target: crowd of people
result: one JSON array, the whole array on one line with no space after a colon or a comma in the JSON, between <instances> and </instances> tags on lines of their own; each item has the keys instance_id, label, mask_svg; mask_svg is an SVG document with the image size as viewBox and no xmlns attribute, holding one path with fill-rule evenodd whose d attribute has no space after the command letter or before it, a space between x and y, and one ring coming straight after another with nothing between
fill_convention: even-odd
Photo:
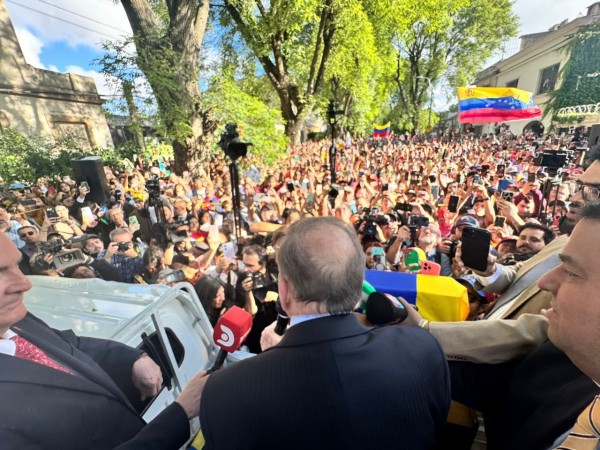
<instances>
[{"instance_id":1,"label":"crowd of people","mask_svg":"<svg viewBox=\"0 0 600 450\"><path fill-rule=\"evenodd\" d=\"M234 304L253 315L253 325L245 344L255 354L281 341L273 332L278 300L291 317L349 314L357 304L362 276L352 277L354 269L394 271L452 277L466 286L471 310L466 323L429 323L410 308L408 323L427 329L439 342L448 358L485 364L450 371L453 397L464 405L451 404L449 425L443 431L449 397L448 376L442 367L424 367L416 356L413 363L421 369L406 374L410 379L437 374L426 383L441 389L423 402L430 407L429 440L412 434L414 448L431 448L438 436L438 448L464 440L467 449L477 428L471 407L491 416L488 437L492 448L549 448L560 443L584 405L597 393L595 365L588 372L585 361L555 325L550 324L550 337L557 340L545 356L542 351L548 324L541 311L557 307L551 300L559 288L555 281L562 266L578 258L562 251L576 226L587 203L587 224L597 221L594 202L600 199L600 164L597 152L588 152L586 165L575 147L549 136L497 134L477 138L471 135L430 138L400 135L382 139L348 140L337 145L335 167L328 163L328 143L310 142L291 147L277 162L268 167L252 156L240 163L240 222L236 231L234 200L228 162L224 155L214 155L204 173L171 173L169 161L134 160L129 171L105 167L110 199L99 204L88 200L96 186L76 182L67 175L58 181L40 179L31 186L16 183L5 186L0 213L0 228L22 255L18 266L24 274L100 279L130 283L193 283L212 324ZM488 363L495 369L484 376L499 380L498 390L518 397L533 381L522 381L524 370L513 361L528 354L549 365L559 359L565 370L547 383L548 392L556 392L573 373L582 380L579 403L556 419L555 432L504 432L506 426L528 423L530 411L543 404L543 399L516 399L528 404L513 416L508 413L510 395L488 404L491 394L479 386L474 396L466 380L473 380ZM220 433L218 410L228 418L232 412L214 399L220 385L236 386L241 396L262 392L241 373L251 360L226 373L235 383L223 375L207 381L209 392L200 409L203 427L211 421L207 438L210 448L239 448L252 432ZM483 268L468 265L476 232L487 237ZM424 336L408 334L410 341L437 362L437 351ZM331 322L329 328L352 340L367 329ZM274 370L276 352L266 352L262 364L269 373ZM333 354L351 357L345 348L337 348ZM386 373L384 360L370 360ZM294 350L280 350L282 358L289 359ZM399 337L390 331L385 346ZM391 428L397 417L385 414ZM328 393L339 389L327 381ZM381 437L383 448L388 448L388 437ZM211 418L202 412L203 408L211 408ZM327 333L314 325L312 333ZM312 442L308 437L296 436L302 442ZM398 402L407 393L396 392ZM337 294L328 300L327 289ZM536 283L546 273L541 288ZM375 340L384 340L382 331Z\"/></svg>"}]
</instances>

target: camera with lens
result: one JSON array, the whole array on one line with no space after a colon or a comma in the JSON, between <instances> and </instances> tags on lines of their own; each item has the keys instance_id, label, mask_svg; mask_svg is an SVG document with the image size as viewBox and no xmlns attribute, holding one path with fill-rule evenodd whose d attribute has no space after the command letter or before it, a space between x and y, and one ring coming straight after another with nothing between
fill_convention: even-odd
<instances>
[{"instance_id":1,"label":"camera with lens","mask_svg":"<svg viewBox=\"0 0 600 450\"><path fill-rule=\"evenodd\" d=\"M409 228L414 228L414 229L422 227L427 227L429 224L429 218L427 217L422 216L414 214L410 214L408 218L408 222L407 224Z\"/></svg>"},{"instance_id":2,"label":"camera with lens","mask_svg":"<svg viewBox=\"0 0 600 450\"><path fill-rule=\"evenodd\" d=\"M266 285L265 279L263 275L258 272L254 272L256 273L249 273L247 277L248 278L252 279L253 284L252 285L252 290L264 288Z\"/></svg>"},{"instance_id":3,"label":"camera with lens","mask_svg":"<svg viewBox=\"0 0 600 450\"><path fill-rule=\"evenodd\" d=\"M121 242L119 243L118 244L118 251L121 252L125 252L129 250L131 242Z\"/></svg>"},{"instance_id":4,"label":"camera with lens","mask_svg":"<svg viewBox=\"0 0 600 450\"><path fill-rule=\"evenodd\" d=\"M377 206L372 208L364 208L361 218L356 225L358 230L364 222L363 235L365 237L369 237L374 238L377 234L377 225L385 225L389 223L389 217L384 215L380 214L380 210Z\"/></svg>"},{"instance_id":5,"label":"camera with lens","mask_svg":"<svg viewBox=\"0 0 600 450\"><path fill-rule=\"evenodd\" d=\"M56 269L63 270L69 267L80 264L84 263L86 259L81 250L79 249L72 249L55 254L52 261Z\"/></svg>"}]
</instances>

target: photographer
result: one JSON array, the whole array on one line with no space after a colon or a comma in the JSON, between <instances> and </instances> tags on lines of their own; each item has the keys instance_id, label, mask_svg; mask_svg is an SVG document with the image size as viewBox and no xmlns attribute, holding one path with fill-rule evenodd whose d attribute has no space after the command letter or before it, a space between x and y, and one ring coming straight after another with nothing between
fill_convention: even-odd
<instances>
[{"instance_id":1,"label":"photographer","mask_svg":"<svg viewBox=\"0 0 600 450\"><path fill-rule=\"evenodd\" d=\"M113 267L117 269L121 275L125 283L132 283L135 276L141 273L143 264L142 257L137 251L132 241L132 236L129 230L122 228L117 228L110 233L110 238L111 242L108 246L106 250L102 251L98 254L98 259L103 259Z\"/></svg>"},{"instance_id":2,"label":"photographer","mask_svg":"<svg viewBox=\"0 0 600 450\"><path fill-rule=\"evenodd\" d=\"M278 290L277 281L267 268L268 255L263 247L256 245L251 245L244 248L242 252L242 261L244 265L244 274L238 278L236 289L236 302L254 316L252 328L245 342L251 353L261 353L260 336L264 328L277 319L277 312L274 304L278 298Z\"/></svg>"}]
</instances>

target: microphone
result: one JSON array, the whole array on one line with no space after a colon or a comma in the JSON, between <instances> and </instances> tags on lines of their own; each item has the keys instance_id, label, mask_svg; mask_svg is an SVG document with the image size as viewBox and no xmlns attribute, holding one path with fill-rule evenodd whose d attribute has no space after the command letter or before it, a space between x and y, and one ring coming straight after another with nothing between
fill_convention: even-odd
<instances>
[{"instance_id":1,"label":"microphone","mask_svg":"<svg viewBox=\"0 0 600 450\"><path fill-rule=\"evenodd\" d=\"M276 325L274 329L275 333L279 335L279 336L283 336L287 327L289 323L289 318L286 313L283 309L281 305L280 301L277 301L275 306L278 314L277 319Z\"/></svg>"},{"instance_id":2,"label":"microphone","mask_svg":"<svg viewBox=\"0 0 600 450\"><path fill-rule=\"evenodd\" d=\"M209 374L221 368L227 356L227 354L238 350L250 331L252 326L252 316L245 310L237 306L233 306L225 313L220 317L214 328L213 337L214 342L220 349L216 359L212 367L206 372Z\"/></svg>"},{"instance_id":3,"label":"microphone","mask_svg":"<svg viewBox=\"0 0 600 450\"><path fill-rule=\"evenodd\" d=\"M399 323L406 319L408 315L408 312L402 303L390 296L378 292L372 292L369 296L366 303L366 315L369 322L375 325L383 325L393 323Z\"/></svg>"}]
</instances>

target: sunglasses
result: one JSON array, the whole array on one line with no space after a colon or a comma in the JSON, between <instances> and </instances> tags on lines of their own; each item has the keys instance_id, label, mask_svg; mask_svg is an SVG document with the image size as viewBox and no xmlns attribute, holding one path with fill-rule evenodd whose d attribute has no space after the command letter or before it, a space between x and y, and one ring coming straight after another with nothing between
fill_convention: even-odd
<instances>
[{"instance_id":1,"label":"sunglasses","mask_svg":"<svg viewBox=\"0 0 600 450\"><path fill-rule=\"evenodd\" d=\"M35 231L28 231L30 232L19 233L19 237L22 238L26 237L27 236L33 236L35 233Z\"/></svg>"}]
</instances>

